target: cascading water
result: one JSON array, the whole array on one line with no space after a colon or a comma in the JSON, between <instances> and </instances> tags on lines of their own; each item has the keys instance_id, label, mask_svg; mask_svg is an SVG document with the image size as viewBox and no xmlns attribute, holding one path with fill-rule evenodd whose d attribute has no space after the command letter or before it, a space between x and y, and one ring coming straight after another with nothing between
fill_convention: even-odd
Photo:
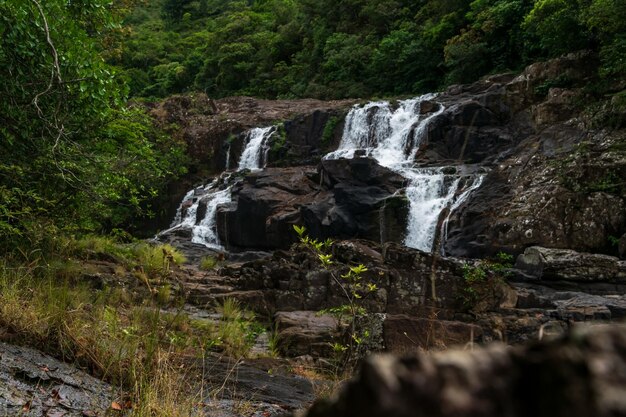
<instances>
[{"instance_id":1,"label":"cascading water","mask_svg":"<svg viewBox=\"0 0 626 417\"><path fill-rule=\"evenodd\" d=\"M438 232L445 237L450 216L482 182L483 176L474 174L463 169L439 167L433 168L415 168L413 164L430 123L445 110L444 106L435 102L436 94L429 94L414 99L399 101L394 109L389 102L380 101L354 107L347 116L341 142L337 150L326 155L324 159L353 158L357 150L377 160L379 164L397 172L407 179L406 195L409 200L409 216L404 244L425 251L434 251L433 245ZM218 207L231 201L230 187L220 190L217 180L207 186L190 191L185 197L178 210L174 224L167 232L177 228L187 228L192 230L192 242L202 244L210 248L221 249L217 233L216 216ZM275 126L250 129L245 135L245 147L238 164L238 170L246 169L255 170L264 168L268 139L277 131ZM448 213L439 230L437 229L442 213L447 207ZM381 241L384 228L383 215L381 211ZM202 218L198 218L198 212L204 211Z\"/></svg>"},{"instance_id":2,"label":"cascading water","mask_svg":"<svg viewBox=\"0 0 626 417\"><path fill-rule=\"evenodd\" d=\"M249 130L246 134L246 145L239 160L238 170L248 169L253 170L257 170L263 168L265 163L265 157L267 141L276 131L276 125L263 128L256 128Z\"/></svg>"},{"instance_id":3,"label":"cascading water","mask_svg":"<svg viewBox=\"0 0 626 417\"><path fill-rule=\"evenodd\" d=\"M202 244L210 248L217 249L223 249L220 244L217 229L217 209L219 205L231 202L231 191L229 186L229 188L211 193L206 200L206 213L199 223L192 228L192 242Z\"/></svg>"},{"instance_id":4,"label":"cascading water","mask_svg":"<svg viewBox=\"0 0 626 417\"><path fill-rule=\"evenodd\" d=\"M223 248L219 241L217 230L217 210L219 206L231 202L231 188L219 189L220 178L205 186L197 188L188 192L183 199L177 210L176 216L170 228L160 233L156 238L179 228L191 230L192 237L191 241L205 246L209 248L221 250ZM276 132L276 125L263 128L255 128L245 132L245 148L241 155L237 170L249 169L254 170L262 169L265 163L268 139ZM230 150L230 144L226 155L226 170L229 170ZM203 212L202 217L198 216L199 211ZM205 210L200 210L201 206Z\"/></svg>"},{"instance_id":5,"label":"cascading water","mask_svg":"<svg viewBox=\"0 0 626 417\"><path fill-rule=\"evenodd\" d=\"M219 205L231 202L231 192L230 187L220 190L218 187L218 180L216 180L204 187L199 187L188 192L183 199L177 210L176 216L170 228L160 233L157 237L173 231L177 229L190 229L192 237L191 241L213 249L223 249L220 243L217 231L216 217ZM199 219L197 214L202 204L205 208L204 215Z\"/></svg>"},{"instance_id":6,"label":"cascading water","mask_svg":"<svg viewBox=\"0 0 626 417\"><path fill-rule=\"evenodd\" d=\"M443 168L413 168L413 163L431 121L445 110L444 105L436 104L437 110L429 112L422 112L422 106L436 98L436 94L429 94L413 99L400 101L397 108L393 111L390 102L374 102L361 106L355 106L347 116L342 139L338 149L326 155L325 159L352 158L357 150L363 151L367 155L373 157L381 165L396 171L408 180L406 194L409 201L409 215L405 240L407 246L426 251L432 251L440 215L447 206L451 211L459 207L468 197L471 192L480 185L482 178L476 179L472 176L469 188L466 181L461 181L461 176L445 174Z\"/></svg>"}]
</instances>

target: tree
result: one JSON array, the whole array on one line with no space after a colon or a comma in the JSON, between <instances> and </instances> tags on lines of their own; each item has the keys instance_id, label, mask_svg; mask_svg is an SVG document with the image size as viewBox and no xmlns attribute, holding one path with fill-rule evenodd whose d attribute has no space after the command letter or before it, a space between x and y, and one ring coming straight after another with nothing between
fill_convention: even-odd
<instances>
[{"instance_id":1,"label":"tree","mask_svg":"<svg viewBox=\"0 0 626 417\"><path fill-rule=\"evenodd\" d=\"M154 153L157 137L150 130L148 120L124 108L126 87L116 75L116 69L105 63L102 56L109 46L111 32L117 28L119 18L109 0L97 0L70 2L63 0L14 0L0 3L0 77L3 81L0 90L0 171L0 244L7 243L7 239L26 234L31 227L43 218L52 219L60 227L95 228L119 219L108 217L112 212L103 208L124 207L127 215L134 210L140 210L141 201L151 195L146 176L137 170L137 161L147 160L146 169L152 170L150 180L163 177L170 166L166 163L158 170Z\"/></svg>"}]
</instances>

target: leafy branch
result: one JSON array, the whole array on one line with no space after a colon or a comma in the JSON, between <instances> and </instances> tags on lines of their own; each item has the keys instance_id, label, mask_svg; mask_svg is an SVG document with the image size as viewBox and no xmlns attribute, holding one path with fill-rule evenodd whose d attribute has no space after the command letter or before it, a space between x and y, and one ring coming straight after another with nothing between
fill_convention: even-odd
<instances>
[{"instance_id":1,"label":"leafy branch","mask_svg":"<svg viewBox=\"0 0 626 417\"><path fill-rule=\"evenodd\" d=\"M350 266L345 273L338 275L334 266L333 255L328 252L332 246L333 242L330 238L323 241L310 238L306 233L306 227L295 225L293 227L299 238L300 244L315 253L321 265L329 274L334 283L339 287L347 303L338 307L334 307L321 311L337 316L340 320L347 315L349 319L349 339L347 344L335 343L331 346L336 353L344 355L344 364L348 364L354 356L358 347L370 336L367 330L360 335L356 328L358 318L366 315L366 310L361 304L366 296L377 291L378 287L373 283L363 283L363 274L369 270L362 264Z\"/></svg>"}]
</instances>

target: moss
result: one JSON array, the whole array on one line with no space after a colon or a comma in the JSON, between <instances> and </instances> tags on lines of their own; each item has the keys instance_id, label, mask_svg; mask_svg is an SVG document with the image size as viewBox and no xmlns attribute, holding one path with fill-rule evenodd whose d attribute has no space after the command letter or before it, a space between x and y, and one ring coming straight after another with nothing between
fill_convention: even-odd
<instances>
[{"instance_id":1,"label":"moss","mask_svg":"<svg viewBox=\"0 0 626 417\"><path fill-rule=\"evenodd\" d=\"M331 143L337 126L341 120L338 116L331 116L326 123L323 131L322 136L321 142L323 146L327 146Z\"/></svg>"}]
</instances>

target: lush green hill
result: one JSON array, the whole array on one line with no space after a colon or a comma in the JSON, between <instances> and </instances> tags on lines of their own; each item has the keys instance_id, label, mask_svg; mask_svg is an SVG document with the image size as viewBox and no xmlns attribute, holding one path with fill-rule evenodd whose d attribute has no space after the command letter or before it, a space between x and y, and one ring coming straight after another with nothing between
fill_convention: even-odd
<instances>
[{"instance_id":1,"label":"lush green hill","mask_svg":"<svg viewBox=\"0 0 626 417\"><path fill-rule=\"evenodd\" d=\"M137 8L126 21L128 30L124 50L111 61L125 69L133 95L156 97L187 91L204 91L212 96L249 95L268 97L307 97L330 98L412 94L434 90L450 83L469 82L489 73L519 69L526 64L572 51L588 48L598 51L602 59L601 73L607 77L618 76L626 71L626 3L619 0L420 0L256 0L240 1L218 0L155 0Z\"/></svg>"}]
</instances>

